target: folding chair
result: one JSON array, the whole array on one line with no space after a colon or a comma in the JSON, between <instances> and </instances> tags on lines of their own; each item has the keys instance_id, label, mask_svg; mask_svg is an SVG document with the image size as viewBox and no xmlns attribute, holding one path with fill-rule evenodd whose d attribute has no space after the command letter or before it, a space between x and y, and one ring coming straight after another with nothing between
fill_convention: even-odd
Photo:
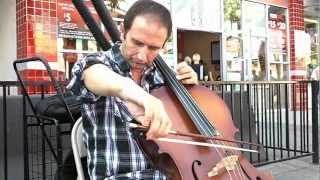
<instances>
[{"instance_id":1,"label":"folding chair","mask_svg":"<svg viewBox=\"0 0 320 180\"><path fill-rule=\"evenodd\" d=\"M85 180L84 172L81 159L82 158L87 156L87 151L83 142L83 138L82 133L83 129L82 122L82 118L79 118L74 125L72 129L71 137L71 141L74 159L75 161L77 173L78 175L77 180Z\"/></svg>"},{"instance_id":2,"label":"folding chair","mask_svg":"<svg viewBox=\"0 0 320 180\"><path fill-rule=\"evenodd\" d=\"M52 155L54 159L57 164L58 172L58 176L59 178L63 162L62 137L66 135L70 135L72 126L74 122L74 118L65 100L63 95L64 91L63 87L54 77L51 69L48 63L43 58L39 57L33 57L31 58L21 59L13 62L14 69L21 87L21 92L26 99L30 108L30 114L24 114L24 121L25 127L33 126L37 126L40 128L40 132L42 136L42 163L39 164L43 166L42 167L41 172L44 179L47 175L46 158L46 148L44 144L47 144ZM36 104L39 99L45 98L44 85L50 85L50 88L53 88L57 96L66 109L68 119L64 119L53 117L43 116L37 111ZM42 70L46 70L43 72L47 72L49 79L41 82L37 82L36 80L27 80L22 76L21 71L23 67L26 67L26 63L31 63L31 62L41 66ZM56 147L54 147L53 143L49 134L51 132L47 132L47 127L54 125L55 129ZM29 151L28 148L28 132L25 138L26 151L25 152L25 159L28 160ZM34 169L29 171L29 163L26 163L26 178L29 179L29 172L33 173ZM61 130L61 125L63 124L70 127L65 130ZM33 92L30 93L30 87L33 87ZM28 122L31 118L32 123ZM41 93L41 96L38 94Z\"/></svg>"}]
</instances>

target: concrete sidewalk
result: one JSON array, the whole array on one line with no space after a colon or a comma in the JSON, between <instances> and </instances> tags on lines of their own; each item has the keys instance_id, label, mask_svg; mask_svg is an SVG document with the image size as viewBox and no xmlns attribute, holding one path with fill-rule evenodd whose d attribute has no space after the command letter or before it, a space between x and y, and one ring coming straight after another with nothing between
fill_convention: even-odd
<instances>
[{"instance_id":1,"label":"concrete sidewalk","mask_svg":"<svg viewBox=\"0 0 320 180\"><path fill-rule=\"evenodd\" d=\"M268 171L270 171L276 179L281 180L320 180L320 164L316 165L312 163L312 157L305 157L303 158L295 159L272 164L263 166L258 168L258 169Z\"/></svg>"}]
</instances>

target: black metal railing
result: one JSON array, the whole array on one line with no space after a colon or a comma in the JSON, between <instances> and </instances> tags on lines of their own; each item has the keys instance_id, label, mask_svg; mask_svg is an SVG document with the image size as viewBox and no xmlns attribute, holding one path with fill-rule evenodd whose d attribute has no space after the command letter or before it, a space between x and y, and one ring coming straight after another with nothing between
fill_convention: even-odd
<instances>
[{"instance_id":1,"label":"black metal railing","mask_svg":"<svg viewBox=\"0 0 320 180\"><path fill-rule=\"evenodd\" d=\"M266 82L207 82L203 84L216 92L222 97L229 107L236 126L239 130L238 139L258 143L264 145L264 150L258 154L250 153L245 154L256 166L307 156L312 156L313 163L319 164L319 162L318 109L319 81L276 81L272 82L268 81Z\"/></svg>"},{"instance_id":2,"label":"black metal railing","mask_svg":"<svg viewBox=\"0 0 320 180\"><path fill-rule=\"evenodd\" d=\"M319 163L319 146L318 107L319 85L319 81L284 81L282 82L208 82L203 84L213 90L223 98L229 108L235 123L240 132L236 134L237 139L262 144L264 148L259 154L249 153L245 153L248 159L256 166L307 156L312 156L313 163ZM57 165L53 156L43 138L41 133L40 126L32 118L27 120L26 115L29 111L24 96L19 94L19 84L16 82L0 81L0 124L1 130L0 141L3 146L0 146L0 179L20 179L17 174L21 174L23 179L52 179L56 173ZM45 124L45 129L49 137L52 141L56 141L55 130L50 124ZM40 95L35 95L42 97L46 95L44 85L39 85L43 89ZM66 135L66 142L63 146L66 151L70 146ZM11 127L16 123L20 129L16 129ZM40 93L36 89L34 94ZM21 167L21 173L19 169L14 167ZM19 150L12 150L17 147ZM21 144L14 146L11 144Z\"/></svg>"},{"instance_id":3,"label":"black metal railing","mask_svg":"<svg viewBox=\"0 0 320 180\"><path fill-rule=\"evenodd\" d=\"M61 149L65 152L70 151L70 142L68 136L65 137L63 142L58 142L57 134L64 135L63 132L69 132L70 127L66 124L59 124L59 126L52 120L45 120L41 122L38 122L32 111L24 94L21 94L22 91L19 82L10 81L0 82L0 105L2 110L0 119L3 135L0 141L1 143L3 141L0 152L0 166L0 179L54 179L57 174L57 150ZM52 90L52 84L49 82L35 82L34 81L25 83L28 94L34 104L42 98L49 95L49 92L54 93ZM45 137L42 131L43 128L46 132Z\"/></svg>"}]
</instances>

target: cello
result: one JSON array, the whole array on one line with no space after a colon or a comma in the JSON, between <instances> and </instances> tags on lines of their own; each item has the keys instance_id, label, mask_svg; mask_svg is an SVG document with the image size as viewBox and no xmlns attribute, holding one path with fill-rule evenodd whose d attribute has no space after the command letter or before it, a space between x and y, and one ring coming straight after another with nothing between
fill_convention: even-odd
<instances>
[{"instance_id":1,"label":"cello","mask_svg":"<svg viewBox=\"0 0 320 180\"><path fill-rule=\"evenodd\" d=\"M260 172L238 151L227 148L218 148L195 146L182 143L174 143L158 141L148 141L143 138L137 138L138 142L148 155L156 167L163 171L169 179L180 180L187 180L191 179L200 180L223 179L232 179L269 180L273 179L272 174L265 172ZM159 55L154 62L156 66L164 76L167 85L152 91L151 94L161 100L173 124L173 129L179 129L180 132L184 132L188 134L200 134L206 137L216 137L229 140L233 140L235 134L238 130L234 125L229 111L225 103L218 95L207 88L202 86L196 85L185 87L175 77L175 75ZM225 143L218 140L208 140L205 142L224 146L235 147L231 142ZM183 142L197 141L199 139L189 136L183 136ZM174 134L167 136L171 139L176 138Z\"/></svg>"},{"instance_id":2,"label":"cello","mask_svg":"<svg viewBox=\"0 0 320 180\"><path fill-rule=\"evenodd\" d=\"M175 78L175 75L159 55L154 62L156 67L163 75L167 85L152 91L151 94L161 100L173 124L173 128L189 134L199 134L208 138L205 142L213 145L217 145L223 148L213 147L194 146L188 144L146 140L144 136L144 132L138 129L133 129L136 140L152 163L154 167L159 169L165 173L168 179L177 180L187 180L191 179L198 180L225 179L232 179L269 180L274 178L268 173L264 172L260 172L239 152L229 147L236 147L231 143L237 130L233 123L229 110L221 98L210 90L204 87L196 85L185 87ZM96 39L103 49L106 50L108 42L99 36L103 37L103 34L96 24L93 18L91 17L82 0L73 0L74 4ZM102 0L93 0L92 2L96 9L102 21L114 42L120 40L119 34L104 4ZM199 140L191 136L184 136L182 140L189 142ZM224 139L224 141L210 139L210 137ZM172 134L167 137L173 139L177 136Z\"/></svg>"}]
</instances>

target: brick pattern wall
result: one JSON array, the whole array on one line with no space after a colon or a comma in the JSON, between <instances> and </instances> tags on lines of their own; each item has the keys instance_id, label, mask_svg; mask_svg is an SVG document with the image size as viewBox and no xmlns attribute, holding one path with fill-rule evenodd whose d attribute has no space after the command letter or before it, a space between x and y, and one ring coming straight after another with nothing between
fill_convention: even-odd
<instances>
[{"instance_id":1,"label":"brick pattern wall","mask_svg":"<svg viewBox=\"0 0 320 180\"><path fill-rule=\"evenodd\" d=\"M303 0L289 0L288 11L289 9L289 23L290 51L290 67L291 71L300 70L304 70L304 65L298 62L295 55L295 47L294 30L303 30L304 28L304 21L303 12L304 14ZM290 80L299 80L306 79L306 76L292 75Z\"/></svg>"},{"instance_id":2,"label":"brick pattern wall","mask_svg":"<svg viewBox=\"0 0 320 180\"><path fill-rule=\"evenodd\" d=\"M16 10L17 36L17 57L19 58L26 57L27 55L27 45L28 37L27 18L26 9L27 9L25 0L17 0L16 3ZM33 36L31 33L30 36ZM30 30L30 27L29 28Z\"/></svg>"},{"instance_id":3,"label":"brick pattern wall","mask_svg":"<svg viewBox=\"0 0 320 180\"><path fill-rule=\"evenodd\" d=\"M48 75L48 72L43 70L37 69L26 69L21 71L20 72L20 73L24 81L35 82L39 83L44 82L51 82L51 80ZM53 86L53 85L50 84L50 85L43 87L37 85L29 86L26 87L27 89L28 94L40 94L43 92L51 94L57 93L56 92ZM64 72L53 70L52 73L56 80L63 82L65 81L65 77Z\"/></svg>"},{"instance_id":4,"label":"brick pattern wall","mask_svg":"<svg viewBox=\"0 0 320 180\"><path fill-rule=\"evenodd\" d=\"M17 0L17 5L16 9L17 15L17 52L18 58L23 58L33 56L39 54L43 56L50 61L56 61L56 53L57 21L57 0Z\"/></svg>"},{"instance_id":5,"label":"brick pattern wall","mask_svg":"<svg viewBox=\"0 0 320 180\"><path fill-rule=\"evenodd\" d=\"M297 30L304 30L304 5L303 0L289 0L289 7L288 5L289 13L289 23L290 45L290 66L291 72L302 70L305 70L305 64L297 59L295 53L295 44L294 31ZM296 110L298 110L302 108L302 104L306 103L306 99L301 100L298 98L293 102L292 103L292 108ZM297 97L300 97L302 93L305 93L306 89L307 88L302 85L299 84L294 87L295 88L296 96ZM291 80L304 80L308 77L300 75L295 75L294 72L291 76Z\"/></svg>"},{"instance_id":6,"label":"brick pattern wall","mask_svg":"<svg viewBox=\"0 0 320 180\"><path fill-rule=\"evenodd\" d=\"M17 56L19 59L22 58L33 57L31 56L39 55L43 57L50 62L57 62L57 0L17 0L16 8L17 22ZM21 74L24 80L33 81L40 81L49 79L47 72L42 67L38 67L34 64L27 64L26 69L22 70ZM53 72L54 76L57 80L64 80L64 73L54 70ZM38 91L35 87L31 87L27 90L32 93L37 93ZM49 87L49 93L54 92L52 87Z\"/></svg>"}]
</instances>

